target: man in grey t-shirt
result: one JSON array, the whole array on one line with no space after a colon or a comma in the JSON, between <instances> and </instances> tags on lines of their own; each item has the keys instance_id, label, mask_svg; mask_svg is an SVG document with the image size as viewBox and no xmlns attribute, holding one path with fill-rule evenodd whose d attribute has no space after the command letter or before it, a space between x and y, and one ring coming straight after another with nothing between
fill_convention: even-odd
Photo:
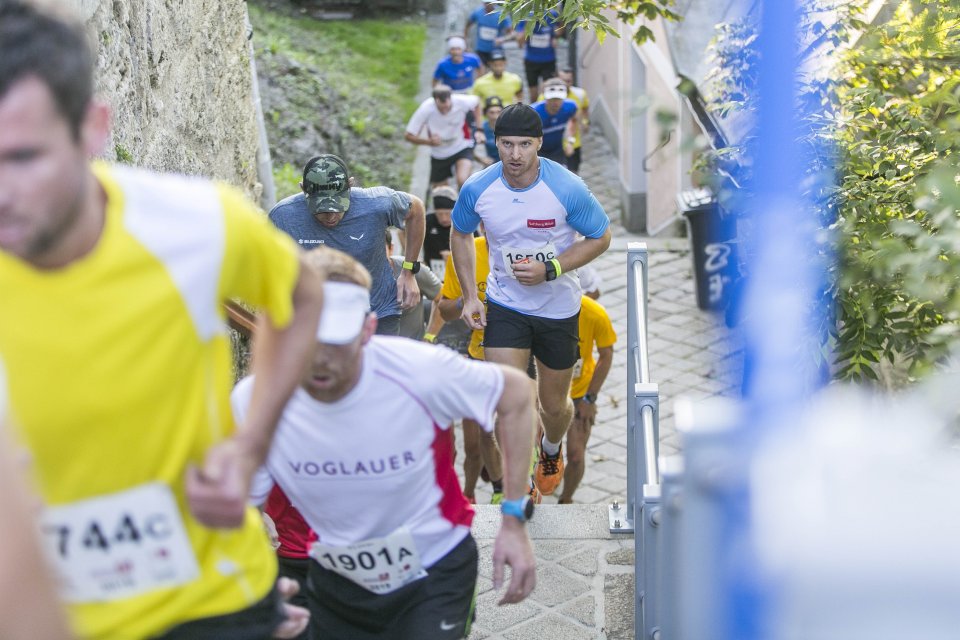
<instances>
[{"instance_id":1,"label":"man in grey t-shirt","mask_svg":"<svg viewBox=\"0 0 960 640\"><path fill-rule=\"evenodd\" d=\"M305 166L300 186L303 191L278 202L269 213L270 220L307 250L323 245L343 251L363 264L372 276L371 305L378 318L377 334L397 335L402 309L412 308L420 301L421 295L415 277L420 265L418 258L424 238L425 212L423 202L415 196L385 187L361 188L350 187L348 166L337 156L325 154L310 159ZM405 254L401 274L395 280L382 243L385 232L389 226L395 226L405 231Z\"/></svg>"}]
</instances>

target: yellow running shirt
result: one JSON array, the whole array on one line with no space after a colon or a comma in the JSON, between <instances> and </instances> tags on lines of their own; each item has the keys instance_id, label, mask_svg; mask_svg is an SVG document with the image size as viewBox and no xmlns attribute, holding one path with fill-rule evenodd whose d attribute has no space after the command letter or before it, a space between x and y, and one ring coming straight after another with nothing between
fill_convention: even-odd
<instances>
[{"instance_id":1,"label":"yellow running shirt","mask_svg":"<svg viewBox=\"0 0 960 640\"><path fill-rule=\"evenodd\" d=\"M474 238L476 258L476 278L478 298L486 305L486 283L489 272L489 262L488 249L485 236ZM452 255L448 255L446 259L445 272L445 278L441 292L442 297L449 299L456 299L462 297L462 289L453 266ZM483 330L474 330L471 335L471 340L467 351L474 359L483 360L484 356L482 343L484 334Z\"/></svg>"},{"instance_id":2,"label":"yellow running shirt","mask_svg":"<svg viewBox=\"0 0 960 640\"><path fill-rule=\"evenodd\" d=\"M292 294L299 272L296 246L236 190L207 181L155 174L97 163L93 169L107 196L104 227L97 245L88 255L60 270L40 271L7 254L0 253L0 358L6 366L12 429L32 455L33 470L45 504L43 540L55 560L75 632L85 638L142 638L159 634L184 621L242 610L265 597L276 578L276 563L255 509L248 509L244 526L233 530L210 530L193 519L185 505L184 477L187 464L202 464L207 448L235 431L228 397L233 380L230 343L220 302L237 297L266 311L276 326L285 327L292 319Z\"/></svg>"},{"instance_id":3,"label":"yellow running shirt","mask_svg":"<svg viewBox=\"0 0 960 640\"><path fill-rule=\"evenodd\" d=\"M522 81L519 75L509 72L504 72L501 78L497 79L491 71L476 79L471 89L472 93L480 98L480 106L482 111L486 99L492 96L498 96L502 100L504 107L517 102L517 93L522 90Z\"/></svg>"},{"instance_id":4,"label":"yellow running shirt","mask_svg":"<svg viewBox=\"0 0 960 640\"><path fill-rule=\"evenodd\" d=\"M571 386L570 398L579 398L585 395L591 382L596 365L594 357L594 343L599 348L611 347L615 344L617 337L608 314L603 306L587 296L582 296L579 320L579 336L580 358L574 367L574 376Z\"/></svg>"}]
</instances>

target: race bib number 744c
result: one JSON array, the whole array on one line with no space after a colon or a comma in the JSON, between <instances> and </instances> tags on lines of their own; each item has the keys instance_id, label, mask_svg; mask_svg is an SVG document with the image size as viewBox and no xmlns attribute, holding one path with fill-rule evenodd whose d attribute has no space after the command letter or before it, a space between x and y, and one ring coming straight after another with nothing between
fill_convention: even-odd
<instances>
[{"instance_id":1,"label":"race bib number 744c","mask_svg":"<svg viewBox=\"0 0 960 640\"><path fill-rule=\"evenodd\" d=\"M52 560L59 578L61 596L68 602L100 602L126 598L156 589L178 586L194 579L199 573L197 562L185 530L174 496L167 485L152 483L121 492L45 509L41 519L41 527L45 549Z\"/></svg>"}]
</instances>

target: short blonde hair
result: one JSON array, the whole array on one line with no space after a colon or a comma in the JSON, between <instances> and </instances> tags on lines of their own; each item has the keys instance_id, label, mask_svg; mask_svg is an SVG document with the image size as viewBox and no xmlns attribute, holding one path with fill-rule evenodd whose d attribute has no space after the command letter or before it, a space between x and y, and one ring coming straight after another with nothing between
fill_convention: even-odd
<instances>
[{"instance_id":1,"label":"short blonde hair","mask_svg":"<svg viewBox=\"0 0 960 640\"><path fill-rule=\"evenodd\" d=\"M346 282L361 286L369 290L372 285L372 279L366 268L358 261L344 252L325 246L321 246L306 252L305 262L318 271L328 280L334 282Z\"/></svg>"}]
</instances>

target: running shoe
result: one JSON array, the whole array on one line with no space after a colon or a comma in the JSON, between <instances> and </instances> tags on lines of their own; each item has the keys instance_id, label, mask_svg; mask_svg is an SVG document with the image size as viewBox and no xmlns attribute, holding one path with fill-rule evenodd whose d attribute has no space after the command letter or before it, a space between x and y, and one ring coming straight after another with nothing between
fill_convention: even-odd
<instances>
[{"instance_id":1,"label":"running shoe","mask_svg":"<svg viewBox=\"0 0 960 640\"><path fill-rule=\"evenodd\" d=\"M543 495L552 495L562 480L565 467L562 452L562 444L560 449L556 455L552 456L545 454L541 447L538 463L535 470L535 482L537 487Z\"/></svg>"},{"instance_id":2,"label":"running shoe","mask_svg":"<svg viewBox=\"0 0 960 640\"><path fill-rule=\"evenodd\" d=\"M542 494L532 482L529 489L528 494L534 504L540 504L542 500Z\"/></svg>"},{"instance_id":3,"label":"running shoe","mask_svg":"<svg viewBox=\"0 0 960 640\"><path fill-rule=\"evenodd\" d=\"M496 505L501 504L504 498L504 494L501 492L494 492L491 497L490 504Z\"/></svg>"}]
</instances>

